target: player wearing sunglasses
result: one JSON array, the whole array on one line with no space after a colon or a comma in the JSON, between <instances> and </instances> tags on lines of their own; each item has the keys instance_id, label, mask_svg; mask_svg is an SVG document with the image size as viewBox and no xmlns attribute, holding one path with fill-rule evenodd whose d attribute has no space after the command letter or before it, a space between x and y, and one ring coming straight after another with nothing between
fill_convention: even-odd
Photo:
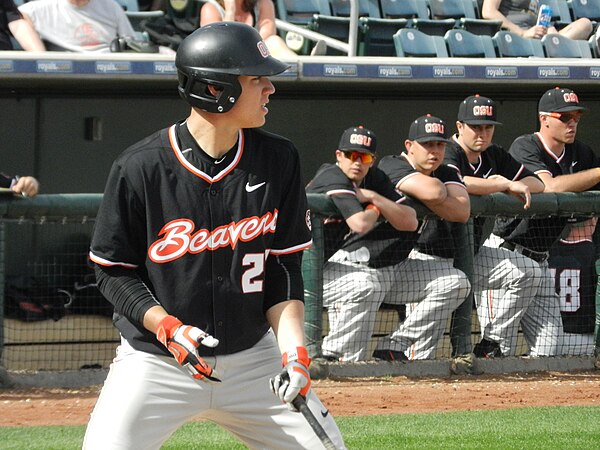
<instances>
[{"instance_id":1,"label":"player wearing sunglasses","mask_svg":"<svg viewBox=\"0 0 600 450\"><path fill-rule=\"evenodd\" d=\"M595 287L593 234L596 224L596 219L575 218L571 220L553 217L548 219L505 219L497 222L494 232L504 238L504 246L535 257L543 271L542 278L535 301L542 297L553 300L552 314L560 319L550 330L551 339L534 344L530 352L531 356L575 355L590 354L594 353L594 291ZM538 175L545 185L544 192L581 192L600 188L600 160L589 146L577 140L576 136L580 120L587 110L579 101L578 95L571 89L556 87L545 92L538 103L539 131L518 137L511 145L509 153L529 170ZM571 288L579 285L579 289Z\"/></svg>"},{"instance_id":2,"label":"player wearing sunglasses","mask_svg":"<svg viewBox=\"0 0 600 450\"><path fill-rule=\"evenodd\" d=\"M376 151L376 135L364 127L353 127L344 131L335 154L336 164L323 164L307 187L307 192L326 194L333 201L340 214L327 219L324 224L325 242L325 264L323 278L323 301L329 315L329 333L323 341L323 355L330 360L359 361L369 359L372 355L368 345L372 335L377 312L387 292L392 288L396 264L411 250L412 239L406 249L401 246L407 241L399 240L402 232L408 235L416 235L417 221L414 209L404 205L405 197L398 193L387 176L380 169L373 167Z\"/></svg>"}]
</instances>

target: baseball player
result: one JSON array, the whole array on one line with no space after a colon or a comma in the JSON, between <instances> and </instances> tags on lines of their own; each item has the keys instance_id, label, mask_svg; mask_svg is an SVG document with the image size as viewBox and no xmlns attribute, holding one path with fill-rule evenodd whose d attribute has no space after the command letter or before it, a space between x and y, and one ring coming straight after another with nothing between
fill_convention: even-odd
<instances>
[{"instance_id":1,"label":"baseball player","mask_svg":"<svg viewBox=\"0 0 600 450\"><path fill-rule=\"evenodd\" d=\"M576 140L577 127L586 108L582 106L576 93L570 89L556 87L545 92L538 102L539 131L516 138L509 150L510 154L541 179L545 186L544 192L581 192L596 187L600 181L600 160L588 146ZM543 271L542 281L534 301L545 311L539 314L539 326L543 333L533 342L528 341L531 356L551 356L564 353L568 344L568 334L564 336L560 310L573 312L573 305L565 305L566 297L559 301L556 286L561 286L561 277L564 271L558 271L553 275L548 266L549 248L566 232L565 240L574 245L586 237L590 239L595 226L595 219L586 220L570 225L573 229L565 229L569 219L551 218L547 219L504 219L497 221L494 232L504 240L494 242L538 261ZM593 335L588 335L587 343L579 343L577 350L586 353L593 352ZM579 342L582 336L575 336Z\"/></svg>"},{"instance_id":2,"label":"baseball player","mask_svg":"<svg viewBox=\"0 0 600 450\"><path fill-rule=\"evenodd\" d=\"M522 324L524 334L532 341L541 330L535 327L536 317L540 313L531 302L541 281L541 270L536 262L518 253L501 248L481 247L485 218L474 217L474 238L473 287L482 339L472 350L476 357L516 356L518 325ZM497 110L496 103L488 98L477 95L468 97L460 103L456 125L458 131L446 147L445 164L456 169L466 185L468 193L474 195L485 195L498 192L505 192L520 199L526 210L531 205L531 192L543 192L544 186L540 179L518 162L501 147L492 143L495 127L502 124L496 120Z\"/></svg>"},{"instance_id":3,"label":"baseball player","mask_svg":"<svg viewBox=\"0 0 600 450\"><path fill-rule=\"evenodd\" d=\"M220 424L251 448L324 448L322 443L301 413L293 411L292 401L300 394L338 449L345 446L332 416L310 388L309 359L303 340L303 289L299 253L311 244L309 218L297 151L290 141L257 128L264 124L269 98L275 89L268 77L282 72L289 67L271 56L256 30L244 24L225 22L199 28L182 42L176 56L180 95L192 106L188 118L158 132L127 149L112 166L92 239L90 257L95 263L99 289L115 307L114 321L123 338L88 425L83 445L84 449L158 449L178 427L195 416Z\"/></svg>"},{"instance_id":4,"label":"baseball player","mask_svg":"<svg viewBox=\"0 0 600 450\"><path fill-rule=\"evenodd\" d=\"M447 221L468 222L470 212L470 201L464 185L456 171L442 164L446 145L448 141L446 123L439 118L428 115L417 118L411 123L408 136L404 143L405 150L402 154L383 157L378 166L387 174L400 192L422 202L445 221L427 220L420 226L421 232L414 249L406 260L399 265L396 279L397 287L386 303L407 303L407 317L391 335L380 340L374 355L384 355L393 352L403 352L409 360L434 358L439 341L443 335L450 315L466 298L470 290L470 283L463 272L453 267L453 252L445 249L452 240ZM434 248L444 253L436 254Z\"/></svg>"},{"instance_id":5,"label":"baseball player","mask_svg":"<svg viewBox=\"0 0 600 450\"><path fill-rule=\"evenodd\" d=\"M369 342L372 336L377 312L386 295L395 283L396 264L407 256L415 239L400 239L399 229L409 236L414 234L418 223L414 209L403 205L405 198L395 190L393 185L385 174L373 166L376 152L376 135L364 127L351 127L343 132L336 153L336 164L323 164L307 187L308 192L328 194L344 219L328 218L324 223L326 263L323 272L323 297L329 320L329 332L322 344L323 356L328 359L354 362L370 359Z\"/></svg>"},{"instance_id":6,"label":"baseball player","mask_svg":"<svg viewBox=\"0 0 600 450\"><path fill-rule=\"evenodd\" d=\"M39 191L39 183L37 179L31 176L11 176L0 172L0 188L1 188L13 193L22 195L24 197L33 197L37 195Z\"/></svg>"}]
</instances>

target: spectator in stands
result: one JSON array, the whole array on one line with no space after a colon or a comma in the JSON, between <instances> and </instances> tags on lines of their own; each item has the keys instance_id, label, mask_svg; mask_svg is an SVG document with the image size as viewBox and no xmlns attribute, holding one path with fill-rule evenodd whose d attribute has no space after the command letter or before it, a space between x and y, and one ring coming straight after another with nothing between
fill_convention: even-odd
<instances>
[{"instance_id":1,"label":"spectator in stands","mask_svg":"<svg viewBox=\"0 0 600 450\"><path fill-rule=\"evenodd\" d=\"M335 154L337 164L323 164L307 187L307 192L328 194L344 219L332 218L325 221L325 257L327 261L324 268L324 306L328 309L329 331L323 342L323 356L329 360L358 361L370 359L371 355L368 345L372 335L377 312L398 271L394 261L388 257L396 257L403 251L391 244L398 241L398 230L414 232L417 226L416 214L413 209L401 204L405 198L398 193L386 175L373 166L376 152L376 137L372 131L361 127L353 127L344 131Z\"/></svg>"},{"instance_id":2,"label":"spectator in stands","mask_svg":"<svg viewBox=\"0 0 600 450\"><path fill-rule=\"evenodd\" d=\"M493 233L504 240L491 239L489 243L511 249L538 261L543 271L543 277L535 299L540 308L545 307L546 338L543 342L539 337L535 342L529 342L531 356L550 356L564 354L592 354L594 350L593 334L594 328L594 317L589 317L590 305L593 312L595 283L589 287L592 291L591 295L583 295L583 290L572 289L582 281L577 279L577 271L583 272L581 267L571 267L570 274L557 269L554 276L549 269L549 252L553 244L559 259L563 259L578 248L584 253L594 252L591 240L597 219L576 218L572 219L554 218L545 219L502 219L497 222ZM576 140L578 124L586 108L580 104L577 94L570 89L556 87L545 92L538 103L539 132L523 135L514 140L509 150L510 154L541 179L545 186L544 192L581 192L592 189L598 189L600 181L600 160L588 146ZM567 283L563 283L568 274L573 279ZM556 287L563 292L559 299ZM569 324L564 335L563 324ZM584 324L586 328L577 328L577 324ZM556 244L562 235L562 244ZM561 308L563 317L561 322Z\"/></svg>"},{"instance_id":3,"label":"spectator in stands","mask_svg":"<svg viewBox=\"0 0 600 450\"><path fill-rule=\"evenodd\" d=\"M275 22L275 8L272 0L208 0L202 7L200 11L200 26L215 22L224 21L235 21L245 23L256 28L274 57L286 59L297 59L297 54L288 47L283 40L277 33Z\"/></svg>"},{"instance_id":4,"label":"spectator in stands","mask_svg":"<svg viewBox=\"0 0 600 450\"><path fill-rule=\"evenodd\" d=\"M25 20L15 4L13 0L0 0L0 50L12 50L14 49L10 34L14 37L23 50L30 51L45 51L45 48L37 33L30 23Z\"/></svg>"},{"instance_id":5,"label":"spectator in stands","mask_svg":"<svg viewBox=\"0 0 600 450\"><path fill-rule=\"evenodd\" d=\"M15 194L19 194L25 197L33 197L37 195L39 191L39 183L37 179L31 176L12 176L0 173L0 188L8 189L12 190Z\"/></svg>"},{"instance_id":6,"label":"spectator in stands","mask_svg":"<svg viewBox=\"0 0 600 450\"><path fill-rule=\"evenodd\" d=\"M481 8L481 14L484 19L497 20L502 21L502 27L525 38L531 38L540 39L546 34L559 33L571 39L580 40L586 40L591 35L593 27L591 21L586 18L581 18L567 25L559 31L553 26L548 28L537 25L538 5L538 0L483 0Z\"/></svg>"},{"instance_id":7,"label":"spectator in stands","mask_svg":"<svg viewBox=\"0 0 600 450\"><path fill-rule=\"evenodd\" d=\"M35 0L23 4L19 8L26 20L30 21L50 50L63 50L77 52L109 52L111 43L116 37L134 36L135 33L122 7L115 0Z\"/></svg>"},{"instance_id":8,"label":"spectator in stands","mask_svg":"<svg viewBox=\"0 0 600 450\"><path fill-rule=\"evenodd\" d=\"M419 228L421 232L408 258L397 266L396 282L397 286L386 299L386 303L408 303L406 318L391 335L380 339L374 356L384 359L419 359L435 358L439 341L443 335L451 313L464 302L470 290L470 283L463 272L453 267L452 239L448 222L468 222L470 213L470 201L465 187L455 170L443 164L445 147L448 142L446 123L437 117L425 115L412 122L404 145L405 151L399 155L387 156L382 159L378 167L387 174L399 192L421 202L444 221L427 218ZM432 247L439 247L440 253L428 251Z\"/></svg>"},{"instance_id":9,"label":"spectator in stands","mask_svg":"<svg viewBox=\"0 0 600 450\"><path fill-rule=\"evenodd\" d=\"M538 263L520 254L501 248L481 247L486 218L474 217L474 241L473 286L482 338L473 350L476 357L516 356L517 335L520 322L528 342L533 342L544 330L544 322L538 317L540 313L533 300L541 280L542 273ZM545 186L539 178L492 141L496 125L502 125L496 120L497 108L495 102L488 98L476 95L467 97L460 105L456 125L458 133L454 135L446 150L445 163L457 170L471 195L485 195L502 192L515 196L523 202L524 209L528 209L531 203L531 193L542 192Z\"/></svg>"}]
</instances>

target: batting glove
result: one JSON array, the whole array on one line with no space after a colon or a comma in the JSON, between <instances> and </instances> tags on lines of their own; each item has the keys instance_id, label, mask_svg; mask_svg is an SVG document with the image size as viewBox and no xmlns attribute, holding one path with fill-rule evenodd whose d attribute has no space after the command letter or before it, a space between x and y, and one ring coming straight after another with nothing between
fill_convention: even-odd
<instances>
[{"instance_id":1,"label":"batting glove","mask_svg":"<svg viewBox=\"0 0 600 450\"><path fill-rule=\"evenodd\" d=\"M219 341L207 333L198 328L187 325L183 325L181 321L174 316L168 315L159 323L156 334L157 338L169 351L173 355L177 362L189 371L193 378L198 379L206 378L212 381L221 382L218 378L212 376L213 370L198 354L198 348L200 344L213 348L217 346Z\"/></svg>"},{"instance_id":2,"label":"batting glove","mask_svg":"<svg viewBox=\"0 0 600 450\"><path fill-rule=\"evenodd\" d=\"M306 347L298 347L292 351L284 352L282 359L282 363L284 370L278 375L270 379L271 390L292 410L297 411L297 409L292 405L292 401L299 395L306 396L311 384L309 370L310 360Z\"/></svg>"}]
</instances>

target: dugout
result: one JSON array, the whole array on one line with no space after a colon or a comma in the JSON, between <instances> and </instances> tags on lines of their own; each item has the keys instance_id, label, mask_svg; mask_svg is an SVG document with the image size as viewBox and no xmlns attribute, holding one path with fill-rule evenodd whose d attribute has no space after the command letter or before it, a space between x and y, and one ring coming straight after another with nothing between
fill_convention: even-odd
<instances>
[{"instance_id":1,"label":"dugout","mask_svg":"<svg viewBox=\"0 0 600 450\"><path fill-rule=\"evenodd\" d=\"M499 103L499 119L505 125L497 128L496 141L506 147L520 134L537 130L537 100L546 89L559 85L573 88L590 109L589 115L582 120L578 137L593 147L600 139L600 129L594 126L594 116L600 112L600 60L520 58L477 59L465 58L436 58L315 57L303 56L291 62L291 69L273 80L278 91L270 99L266 129L290 138L300 151L305 181L309 180L321 163L332 160L341 132L349 126L361 124L376 132L381 155L397 153L405 138L410 122L422 114L431 113L443 118L453 129L459 102L467 96L477 93L491 97ZM41 54L21 52L0 52L0 119L4 125L2 135L2 170L9 173L32 174L41 180L43 194L102 192L111 162L126 147L149 134L187 116L188 106L177 96L174 60L171 56L151 54L125 54L81 55L57 52Z\"/></svg>"}]
</instances>

